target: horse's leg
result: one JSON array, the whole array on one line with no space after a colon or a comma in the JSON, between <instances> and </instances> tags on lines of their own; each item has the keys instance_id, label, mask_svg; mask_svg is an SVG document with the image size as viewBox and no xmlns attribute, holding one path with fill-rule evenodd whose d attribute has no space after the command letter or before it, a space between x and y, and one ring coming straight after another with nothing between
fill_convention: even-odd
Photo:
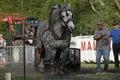
<instances>
[{"instance_id":1,"label":"horse's leg","mask_svg":"<svg viewBox=\"0 0 120 80\"><path fill-rule=\"evenodd\" d=\"M54 62L55 71L57 74L59 69L59 65L60 55L62 50L61 49L57 49L57 51L55 55Z\"/></svg>"},{"instance_id":2,"label":"horse's leg","mask_svg":"<svg viewBox=\"0 0 120 80\"><path fill-rule=\"evenodd\" d=\"M45 72L50 72L51 60L51 55L52 57L50 49L45 46L43 52L42 50L42 55L44 64L44 68ZM44 52L44 56L43 54Z\"/></svg>"},{"instance_id":3,"label":"horse's leg","mask_svg":"<svg viewBox=\"0 0 120 80\"><path fill-rule=\"evenodd\" d=\"M42 58L41 59L42 49L40 48L36 48L35 51L35 67L37 71L44 72L44 66Z\"/></svg>"},{"instance_id":4,"label":"horse's leg","mask_svg":"<svg viewBox=\"0 0 120 80\"><path fill-rule=\"evenodd\" d=\"M56 49L54 49L50 47L45 49L46 53L44 60L45 67L47 68L47 72L48 71L52 74L56 74L56 65L55 67L56 64L55 59L56 53Z\"/></svg>"},{"instance_id":5,"label":"horse's leg","mask_svg":"<svg viewBox=\"0 0 120 80\"><path fill-rule=\"evenodd\" d=\"M68 59L68 51L69 49L68 48L64 50L61 52L59 63L59 72L60 74L64 74L65 70L65 66Z\"/></svg>"}]
</instances>

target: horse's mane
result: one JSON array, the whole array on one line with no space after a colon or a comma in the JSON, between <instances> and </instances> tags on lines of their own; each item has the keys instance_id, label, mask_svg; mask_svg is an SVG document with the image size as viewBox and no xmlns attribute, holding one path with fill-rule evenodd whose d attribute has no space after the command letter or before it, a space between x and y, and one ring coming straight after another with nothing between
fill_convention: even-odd
<instances>
[{"instance_id":1,"label":"horse's mane","mask_svg":"<svg viewBox=\"0 0 120 80\"><path fill-rule=\"evenodd\" d=\"M49 22L48 20L49 28L50 32L51 30L52 36L53 34L55 38L58 38L58 34L57 36L54 30L55 27L61 28L59 27L63 25L62 24L61 11L66 7L64 5L60 4L58 5L53 5L51 9L51 11L49 15ZM60 29L59 28L59 30L60 30Z\"/></svg>"},{"instance_id":2,"label":"horse's mane","mask_svg":"<svg viewBox=\"0 0 120 80\"><path fill-rule=\"evenodd\" d=\"M61 18L60 14L61 10L65 8L65 6L61 4L57 5L53 5L50 12L49 17L49 25L55 24L55 23L59 21L57 20L62 20L59 18Z\"/></svg>"}]
</instances>

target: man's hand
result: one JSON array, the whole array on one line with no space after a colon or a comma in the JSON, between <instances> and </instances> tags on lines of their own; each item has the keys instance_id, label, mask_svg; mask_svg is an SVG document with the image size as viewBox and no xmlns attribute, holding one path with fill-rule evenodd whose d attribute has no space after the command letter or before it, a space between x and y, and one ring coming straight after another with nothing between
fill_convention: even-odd
<instances>
[{"instance_id":1,"label":"man's hand","mask_svg":"<svg viewBox=\"0 0 120 80\"><path fill-rule=\"evenodd\" d=\"M106 35L101 38L103 39L108 39L110 37Z\"/></svg>"}]
</instances>

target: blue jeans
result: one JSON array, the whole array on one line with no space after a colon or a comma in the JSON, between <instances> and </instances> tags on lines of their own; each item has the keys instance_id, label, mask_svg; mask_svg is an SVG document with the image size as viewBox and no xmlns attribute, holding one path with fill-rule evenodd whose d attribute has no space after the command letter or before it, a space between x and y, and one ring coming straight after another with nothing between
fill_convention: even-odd
<instances>
[{"instance_id":1,"label":"blue jeans","mask_svg":"<svg viewBox=\"0 0 120 80\"><path fill-rule=\"evenodd\" d=\"M5 55L5 49L0 49L0 57L2 57L2 59Z\"/></svg>"},{"instance_id":2,"label":"blue jeans","mask_svg":"<svg viewBox=\"0 0 120 80\"><path fill-rule=\"evenodd\" d=\"M101 69L101 65L100 61L102 56L103 56L104 62L104 69L106 72L108 68L109 58L110 51L106 49L104 50L97 50L96 58L97 68L96 66L97 71L100 71Z\"/></svg>"}]
</instances>

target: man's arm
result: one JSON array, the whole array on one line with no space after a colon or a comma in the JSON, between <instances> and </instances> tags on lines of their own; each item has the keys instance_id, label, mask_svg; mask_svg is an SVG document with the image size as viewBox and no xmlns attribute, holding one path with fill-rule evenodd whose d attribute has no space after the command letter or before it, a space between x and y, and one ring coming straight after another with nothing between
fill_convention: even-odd
<instances>
[{"instance_id":1,"label":"man's arm","mask_svg":"<svg viewBox=\"0 0 120 80\"><path fill-rule=\"evenodd\" d=\"M109 47L110 45L109 50L111 50L111 43L112 39L113 38L109 37Z\"/></svg>"},{"instance_id":2,"label":"man's arm","mask_svg":"<svg viewBox=\"0 0 120 80\"><path fill-rule=\"evenodd\" d=\"M98 31L95 31L94 35L93 39L94 37L94 40L98 40L102 38L104 36L102 34L97 32Z\"/></svg>"},{"instance_id":3,"label":"man's arm","mask_svg":"<svg viewBox=\"0 0 120 80\"><path fill-rule=\"evenodd\" d=\"M106 29L105 27L105 32L103 34L103 39L109 39L110 37L110 32L107 27Z\"/></svg>"},{"instance_id":4,"label":"man's arm","mask_svg":"<svg viewBox=\"0 0 120 80\"><path fill-rule=\"evenodd\" d=\"M104 36L100 35L95 35L94 38L94 40L98 40L102 38Z\"/></svg>"}]
</instances>

